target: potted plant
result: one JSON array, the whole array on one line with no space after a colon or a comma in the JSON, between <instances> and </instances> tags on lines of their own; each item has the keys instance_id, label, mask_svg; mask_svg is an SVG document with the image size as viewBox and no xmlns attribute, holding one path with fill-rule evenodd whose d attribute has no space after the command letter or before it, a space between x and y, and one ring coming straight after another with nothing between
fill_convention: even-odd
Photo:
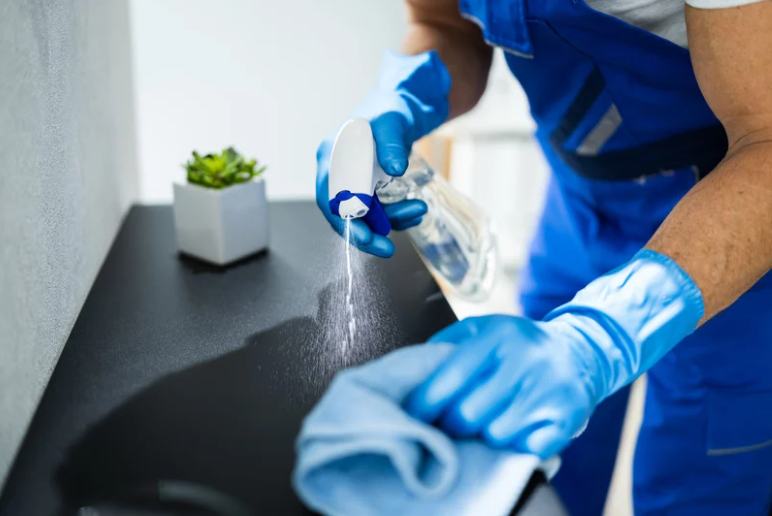
<instances>
[{"instance_id":1,"label":"potted plant","mask_svg":"<svg viewBox=\"0 0 772 516\"><path fill-rule=\"evenodd\" d=\"M187 177L187 183L174 183L174 217L178 247L181 252L217 265L225 265L263 250L267 248L269 239L269 224L265 185L262 175L266 167L258 167L256 160L245 160L234 148L228 148L219 153L202 156L194 151L191 158L184 166Z\"/></svg>"}]
</instances>

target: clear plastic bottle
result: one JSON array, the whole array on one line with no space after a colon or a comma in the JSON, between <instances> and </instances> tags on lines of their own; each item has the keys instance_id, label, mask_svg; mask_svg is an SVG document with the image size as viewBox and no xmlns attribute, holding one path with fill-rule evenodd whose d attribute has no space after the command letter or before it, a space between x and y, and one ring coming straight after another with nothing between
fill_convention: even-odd
<instances>
[{"instance_id":1,"label":"clear plastic bottle","mask_svg":"<svg viewBox=\"0 0 772 516\"><path fill-rule=\"evenodd\" d=\"M488 220L480 208L469 199L451 187L443 177L435 173L422 157L413 154L410 158L408 169L402 177L395 178L377 190L378 196L382 203L388 204L407 199L422 199L428 206L428 212L419 225L407 230L410 239L433 271L446 281L448 285L465 298L476 301L486 299L491 291L496 274L497 258L496 240Z\"/></svg>"}]
</instances>

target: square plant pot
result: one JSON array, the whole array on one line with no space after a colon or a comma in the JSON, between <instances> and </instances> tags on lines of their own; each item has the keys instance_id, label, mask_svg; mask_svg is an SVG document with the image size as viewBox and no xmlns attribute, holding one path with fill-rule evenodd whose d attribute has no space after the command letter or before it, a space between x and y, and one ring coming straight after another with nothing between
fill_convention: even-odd
<instances>
[{"instance_id":1,"label":"square plant pot","mask_svg":"<svg viewBox=\"0 0 772 516\"><path fill-rule=\"evenodd\" d=\"M264 179L258 178L252 181L231 186L221 189L211 189L188 183L174 183L174 218L178 247L181 252L217 265L225 265L268 248L269 238L269 218Z\"/></svg>"}]
</instances>

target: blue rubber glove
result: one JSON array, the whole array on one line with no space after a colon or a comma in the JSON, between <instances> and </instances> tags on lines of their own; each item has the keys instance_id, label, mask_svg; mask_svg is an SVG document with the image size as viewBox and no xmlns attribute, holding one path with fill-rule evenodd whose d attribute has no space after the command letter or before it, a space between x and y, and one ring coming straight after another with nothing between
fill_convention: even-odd
<instances>
[{"instance_id":1,"label":"blue rubber glove","mask_svg":"<svg viewBox=\"0 0 772 516\"><path fill-rule=\"evenodd\" d=\"M459 437L479 436L495 446L508 447L547 458L561 451L575 435L582 430L594 409L601 401L632 381L652 366L674 346L695 329L703 314L702 296L698 288L682 269L670 258L650 250L642 250L627 264L597 279L577 294L573 300L551 312L540 322L520 317L496 315L463 320L438 333L429 341L458 344L458 349L409 397L407 410L424 421L435 421L450 434Z\"/></svg>"},{"instance_id":2,"label":"blue rubber glove","mask_svg":"<svg viewBox=\"0 0 772 516\"><path fill-rule=\"evenodd\" d=\"M376 144L376 152L381 166L389 175L400 176L406 172L412 143L440 126L447 119L449 107L447 97L450 87L450 75L436 52L432 51L414 56L391 53L385 54L376 86L349 118L362 117L370 121ZM346 222L330 212L328 187L329 161L334 135L321 143L317 155L316 201L322 213L338 234L343 235ZM362 251L384 258L393 256L394 246L389 238L373 233L364 221L355 219L352 223L352 243ZM403 230L419 224L427 210L426 204L419 200L407 200L383 206L395 230Z\"/></svg>"}]
</instances>

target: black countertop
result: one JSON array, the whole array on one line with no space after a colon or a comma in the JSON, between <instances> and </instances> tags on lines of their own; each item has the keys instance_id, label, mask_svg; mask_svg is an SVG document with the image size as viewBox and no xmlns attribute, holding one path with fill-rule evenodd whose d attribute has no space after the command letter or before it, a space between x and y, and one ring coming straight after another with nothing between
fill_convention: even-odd
<instances>
[{"instance_id":1,"label":"black countertop","mask_svg":"<svg viewBox=\"0 0 772 516\"><path fill-rule=\"evenodd\" d=\"M223 514L309 514L291 491L290 476L294 461L294 441L301 421L338 369L372 359L400 346L420 342L455 319L454 314L405 236L396 234L397 256L385 261L354 252L358 338L354 349L342 350L346 322L344 298L345 251L343 241L332 233L312 202L271 203L271 250L222 270L177 254L170 206L136 206L131 209L94 284L68 340L8 478L0 502L1 516L172 514L216 514L193 507L219 507ZM143 513L126 506L144 505ZM160 498L168 503L151 509Z\"/></svg>"}]
</instances>

